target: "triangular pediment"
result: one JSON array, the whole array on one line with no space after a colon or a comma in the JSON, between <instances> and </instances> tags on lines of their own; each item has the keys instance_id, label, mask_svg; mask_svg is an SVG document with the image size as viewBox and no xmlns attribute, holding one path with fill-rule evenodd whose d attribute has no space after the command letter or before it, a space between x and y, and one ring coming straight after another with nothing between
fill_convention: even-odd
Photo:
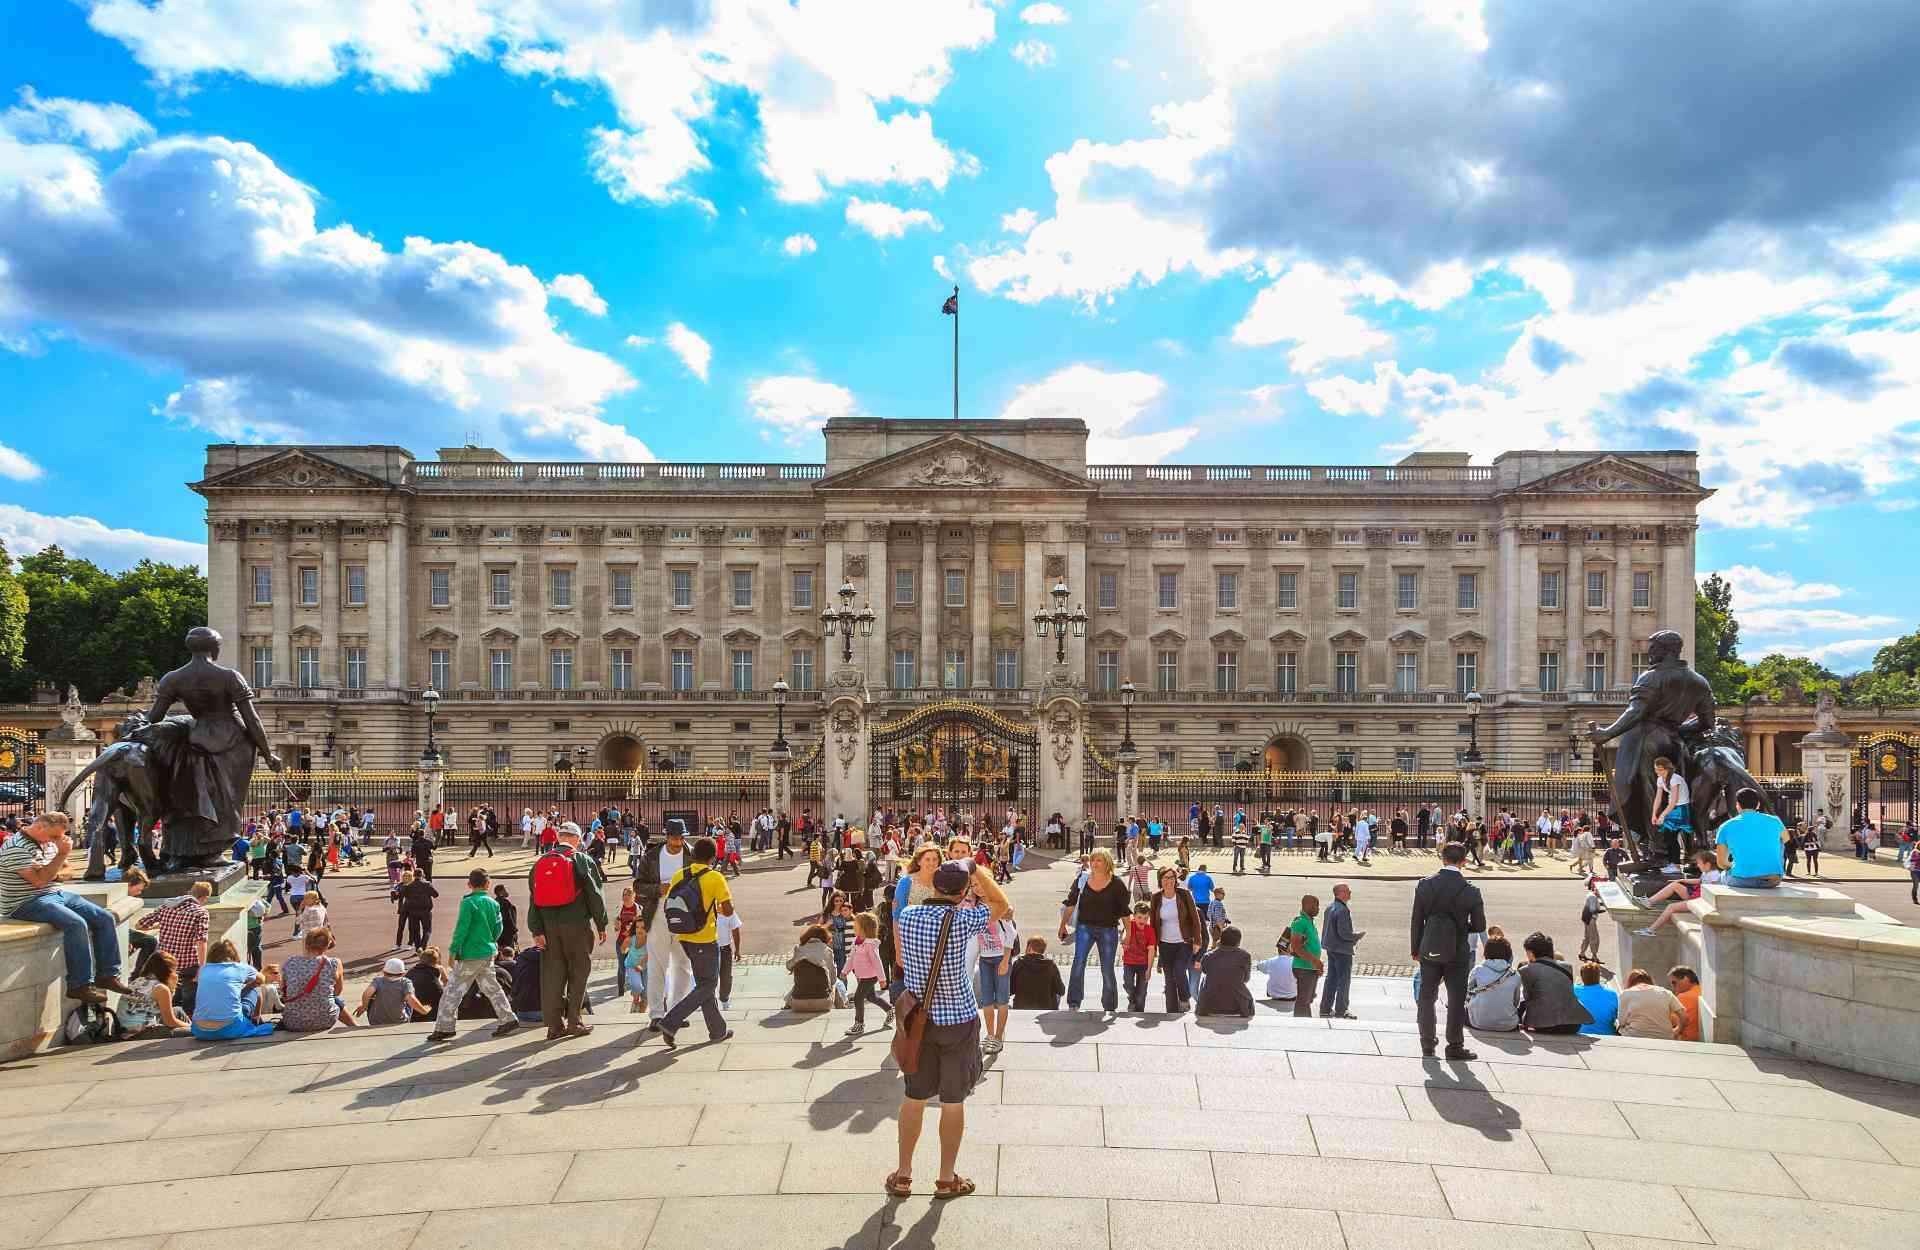
<instances>
[{"instance_id":1,"label":"triangular pediment","mask_svg":"<svg viewBox=\"0 0 1920 1250\"><path fill-rule=\"evenodd\" d=\"M1425 636L1416 630L1410 629L1404 629L1389 636L1389 643L1402 646L1413 646L1424 645L1427 640Z\"/></svg>"},{"instance_id":2,"label":"triangular pediment","mask_svg":"<svg viewBox=\"0 0 1920 1250\"><path fill-rule=\"evenodd\" d=\"M1159 647L1176 647L1183 646L1187 640L1186 636L1178 631L1170 628L1166 628L1156 632L1150 636L1150 642Z\"/></svg>"},{"instance_id":3,"label":"triangular pediment","mask_svg":"<svg viewBox=\"0 0 1920 1250\"><path fill-rule=\"evenodd\" d=\"M1107 629L1093 635L1090 640L1091 644L1110 647L1123 646L1127 640L1126 635L1115 630Z\"/></svg>"},{"instance_id":4,"label":"triangular pediment","mask_svg":"<svg viewBox=\"0 0 1920 1250\"><path fill-rule=\"evenodd\" d=\"M601 636L603 641L611 643L638 643L639 635L627 629L617 627L604 632Z\"/></svg>"},{"instance_id":5,"label":"triangular pediment","mask_svg":"<svg viewBox=\"0 0 1920 1250\"><path fill-rule=\"evenodd\" d=\"M482 640L488 642L518 642L519 634L503 627L495 627L488 630L481 635Z\"/></svg>"},{"instance_id":6,"label":"triangular pediment","mask_svg":"<svg viewBox=\"0 0 1920 1250\"><path fill-rule=\"evenodd\" d=\"M816 491L982 490L1067 489L1091 492L1088 481L1043 462L1001 448L970 435L957 433L934 438L817 482Z\"/></svg>"},{"instance_id":7,"label":"triangular pediment","mask_svg":"<svg viewBox=\"0 0 1920 1250\"><path fill-rule=\"evenodd\" d=\"M192 488L202 492L215 489L379 489L385 491L397 489L395 484L304 449L292 448L279 453L192 484Z\"/></svg>"},{"instance_id":8,"label":"triangular pediment","mask_svg":"<svg viewBox=\"0 0 1920 1250\"><path fill-rule=\"evenodd\" d=\"M1236 647L1243 646L1246 640L1243 634L1231 629L1226 629L1215 633L1209 637L1209 641L1217 647Z\"/></svg>"},{"instance_id":9,"label":"triangular pediment","mask_svg":"<svg viewBox=\"0 0 1920 1250\"><path fill-rule=\"evenodd\" d=\"M1642 493L1647 494L1682 495L1702 500L1713 492L1682 478L1609 452L1515 487L1507 495L1609 495Z\"/></svg>"},{"instance_id":10,"label":"triangular pediment","mask_svg":"<svg viewBox=\"0 0 1920 1250\"><path fill-rule=\"evenodd\" d=\"M1448 641L1455 644L1465 644L1484 645L1487 641L1486 636L1477 631L1469 629L1460 631L1450 636Z\"/></svg>"},{"instance_id":11,"label":"triangular pediment","mask_svg":"<svg viewBox=\"0 0 1920 1250\"><path fill-rule=\"evenodd\" d=\"M1367 636L1354 630L1346 630L1332 636L1329 640L1330 644L1351 646L1365 644L1368 640Z\"/></svg>"},{"instance_id":12,"label":"triangular pediment","mask_svg":"<svg viewBox=\"0 0 1920 1250\"><path fill-rule=\"evenodd\" d=\"M1277 632L1269 636L1269 643L1275 645L1297 647L1305 644L1307 640L1305 635L1290 629L1285 629Z\"/></svg>"},{"instance_id":13,"label":"triangular pediment","mask_svg":"<svg viewBox=\"0 0 1920 1250\"><path fill-rule=\"evenodd\" d=\"M555 627L546 631L541 635L542 639L550 644L561 643L577 643L581 637L578 633L563 627Z\"/></svg>"},{"instance_id":14,"label":"triangular pediment","mask_svg":"<svg viewBox=\"0 0 1920 1250\"><path fill-rule=\"evenodd\" d=\"M436 643L452 643L458 641L458 635L438 626L428 629L418 636L420 641L431 644Z\"/></svg>"}]
</instances>

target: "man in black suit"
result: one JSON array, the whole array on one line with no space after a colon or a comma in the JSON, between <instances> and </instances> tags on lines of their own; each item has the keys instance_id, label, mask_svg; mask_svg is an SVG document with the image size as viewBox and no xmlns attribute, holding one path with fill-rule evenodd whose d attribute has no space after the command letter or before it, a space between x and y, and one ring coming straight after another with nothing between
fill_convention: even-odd
<instances>
[{"instance_id":1,"label":"man in black suit","mask_svg":"<svg viewBox=\"0 0 1920 1250\"><path fill-rule=\"evenodd\" d=\"M1446 1059L1464 1062L1478 1057L1464 1046L1466 1015L1466 986L1470 965L1469 933L1486 931L1482 895L1464 876L1465 845L1449 841L1442 850L1442 868L1416 885L1411 918L1412 954L1422 973L1417 1003L1417 1019L1423 1055L1433 1057L1437 1048L1436 1003L1443 979L1448 992ZM1427 949L1426 931L1429 920L1451 922L1452 933L1445 950Z\"/></svg>"}]
</instances>

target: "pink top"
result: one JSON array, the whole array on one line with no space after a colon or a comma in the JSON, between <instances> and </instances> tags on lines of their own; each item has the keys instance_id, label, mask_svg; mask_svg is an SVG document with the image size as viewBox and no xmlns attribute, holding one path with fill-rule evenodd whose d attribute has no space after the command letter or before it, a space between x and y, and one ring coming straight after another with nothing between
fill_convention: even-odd
<instances>
[{"instance_id":1,"label":"pink top","mask_svg":"<svg viewBox=\"0 0 1920 1250\"><path fill-rule=\"evenodd\" d=\"M845 964L848 972L858 979L885 979L877 939L857 938Z\"/></svg>"}]
</instances>

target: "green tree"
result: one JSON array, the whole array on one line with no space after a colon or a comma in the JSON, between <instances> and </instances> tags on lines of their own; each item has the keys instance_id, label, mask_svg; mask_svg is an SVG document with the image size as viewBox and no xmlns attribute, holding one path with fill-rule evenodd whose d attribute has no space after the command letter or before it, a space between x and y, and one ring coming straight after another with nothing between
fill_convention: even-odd
<instances>
[{"instance_id":1,"label":"green tree","mask_svg":"<svg viewBox=\"0 0 1920 1250\"><path fill-rule=\"evenodd\" d=\"M1791 689L1797 688L1809 699L1816 698L1822 690L1831 689L1838 695L1841 685L1840 676L1809 658L1769 654L1750 666L1745 666L1745 678L1738 692L1739 702L1758 697L1777 702Z\"/></svg>"},{"instance_id":2,"label":"green tree","mask_svg":"<svg viewBox=\"0 0 1920 1250\"><path fill-rule=\"evenodd\" d=\"M1903 675L1912 676L1920 673L1920 630L1917 630L1878 650L1874 659L1871 672L1882 675Z\"/></svg>"},{"instance_id":3,"label":"green tree","mask_svg":"<svg viewBox=\"0 0 1920 1250\"><path fill-rule=\"evenodd\" d=\"M27 593L14 572L11 558L6 550L4 542L0 542L0 689L12 683L24 666L26 629L29 604Z\"/></svg>"},{"instance_id":4,"label":"green tree","mask_svg":"<svg viewBox=\"0 0 1920 1250\"><path fill-rule=\"evenodd\" d=\"M1868 671L1852 676L1845 681L1841 698L1847 705L1880 709L1920 705L1920 678L1911 673Z\"/></svg>"},{"instance_id":5,"label":"green tree","mask_svg":"<svg viewBox=\"0 0 1920 1250\"><path fill-rule=\"evenodd\" d=\"M55 545L22 560L17 578L27 597L24 661L12 674L0 677L7 699L27 699L35 683L45 681L63 691L69 683L79 688L82 698L93 702L115 688L129 687L143 677L161 673L185 661L184 636L188 630L207 621L207 584L197 568L144 562L120 574L109 574L90 561L70 557Z\"/></svg>"},{"instance_id":6,"label":"green tree","mask_svg":"<svg viewBox=\"0 0 1920 1250\"><path fill-rule=\"evenodd\" d=\"M1739 702L1742 685L1746 679L1746 666L1738 657L1739 627L1733 616L1731 603L1732 587L1718 573L1710 575L1696 590L1696 646L1695 667L1710 683L1716 702L1726 704Z\"/></svg>"}]
</instances>

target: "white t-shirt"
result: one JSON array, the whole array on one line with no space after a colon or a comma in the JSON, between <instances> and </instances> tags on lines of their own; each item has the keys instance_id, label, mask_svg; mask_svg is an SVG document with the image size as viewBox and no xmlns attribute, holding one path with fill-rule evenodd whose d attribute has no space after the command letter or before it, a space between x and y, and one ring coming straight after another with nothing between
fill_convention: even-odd
<instances>
[{"instance_id":1,"label":"white t-shirt","mask_svg":"<svg viewBox=\"0 0 1920 1250\"><path fill-rule=\"evenodd\" d=\"M1291 999L1296 996L1297 987L1290 955L1279 955L1255 964L1256 970L1265 974L1267 978L1265 997L1273 999Z\"/></svg>"},{"instance_id":2,"label":"white t-shirt","mask_svg":"<svg viewBox=\"0 0 1920 1250\"><path fill-rule=\"evenodd\" d=\"M1668 793L1672 804L1676 806L1689 804L1690 799L1689 788L1685 779L1677 773L1672 773L1661 787Z\"/></svg>"},{"instance_id":3,"label":"white t-shirt","mask_svg":"<svg viewBox=\"0 0 1920 1250\"><path fill-rule=\"evenodd\" d=\"M663 888L672 880L673 876L685 868L687 860L687 851L683 843L683 850L677 853L669 851L663 844L659 851L660 881Z\"/></svg>"},{"instance_id":4,"label":"white t-shirt","mask_svg":"<svg viewBox=\"0 0 1920 1250\"><path fill-rule=\"evenodd\" d=\"M742 927L738 915L719 915L715 917L716 931L716 939L722 949L731 950L733 946L733 933Z\"/></svg>"},{"instance_id":5,"label":"white t-shirt","mask_svg":"<svg viewBox=\"0 0 1920 1250\"><path fill-rule=\"evenodd\" d=\"M1160 921L1160 940L1164 943L1182 943L1186 941L1180 926L1179 899L1161 896L1158 900Z\"/></svg>"},{"instance_id":6,"label":"white t-shirt","mask_svg":"<svg viewBox=\"0 0 1920 1250\"><path fill-rule=\"evenodd\" d=\"M289 892L296 897L303 896L310 891L313 880L312 876L303 872L289 877L287 881Z\"/></svg>"}]
</instances>

